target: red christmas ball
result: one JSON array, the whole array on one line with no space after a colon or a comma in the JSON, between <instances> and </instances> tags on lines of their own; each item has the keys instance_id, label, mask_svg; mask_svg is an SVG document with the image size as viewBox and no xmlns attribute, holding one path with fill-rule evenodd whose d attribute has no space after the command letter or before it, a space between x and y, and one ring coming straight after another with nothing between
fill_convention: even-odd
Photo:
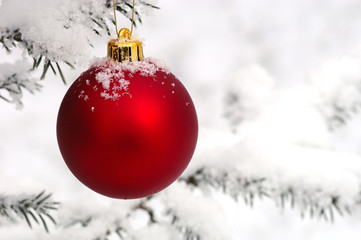
<instances>
[{"instance_id":1,"label":"red christmas ball","mask_svg":"<svg viewBox=\"0 0 361 240\"><path fill-rule=\"evenodd\" d=\"M191 98L184 86L174 75L155 61L148 59L133 63L114 63L106 59L102 59L95 63L74 82L64 97L59 112L57 122L57 135L60 151L67 165L71 171L80 181L91 189L103 195L114 198L129 199L144 197L159 192L168 186L180 176L189 163L194 152L198 134L198 124L196 112Z\"/></svg>"}]
</instances>

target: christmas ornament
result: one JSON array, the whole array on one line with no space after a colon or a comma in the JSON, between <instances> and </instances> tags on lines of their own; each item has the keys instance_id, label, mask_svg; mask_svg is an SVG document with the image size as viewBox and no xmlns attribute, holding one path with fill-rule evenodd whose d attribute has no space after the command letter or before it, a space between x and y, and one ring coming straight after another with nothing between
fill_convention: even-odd
<instances>
[{"instance_id":1,"label":"christmas ornament","mask_svg":"<svg viewBox=\"0 0 361 240\"><path fill-rule=\"evenodd\" d=\"M112 39L108 44L108 58L98 60L73 83L64 97L59 111L57 123L57 132L58 144L62 155L71 172L84 184L94 191L112 198L129 199L144 197L158 192L167 187L180 176L187 166L194 152L198 134L198 125L196 113L191 97L180 81L160 62L150 58L143 58L142 42L132 39L129 29L122 29L119 33L117 39Z\"/></svg>"}]
</instances>

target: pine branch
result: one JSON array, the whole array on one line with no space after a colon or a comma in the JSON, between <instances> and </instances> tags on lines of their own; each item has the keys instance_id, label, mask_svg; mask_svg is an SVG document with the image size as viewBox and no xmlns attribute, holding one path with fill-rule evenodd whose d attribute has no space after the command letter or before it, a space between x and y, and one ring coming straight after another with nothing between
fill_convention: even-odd
<instances>
[{"instance_id":1,"label":"pine branch","mask_svg":"<svg viewBox=\"0 0 361 240\"><path fill-rule=\"evenodd\" d=\"M29 78L30 66L21 62L17 62L14 64L0 64L0 98L10 103L15 103L18 108L22 107L21 99L23 95L23 90L26 90L33 94L37 91L40 91L41 86L35 79Z\"/></svg>"},{"instance_id":2,"label":"pine branch","mask_svg":"<svg viewBox=\"0 0 361 240\"><path fill-rule=\"evenodd\" d=\"M148 205L149 201L151 201L153 197L154 196L149 196L144 199L138 204L133 208L134 211L139 210L145 211L147 214L149 218L150 224L154 224L159 222L156 218L154 209L153 209L149 206Z\"/></svg>"},{"instance_id":3,"label":"pine branch","mask_svg":"<svg viewBox=\"0 0 361 240\"><path fill-rule=\"evenodd\" d=\"M18 218L25 220L30 228L32 228L32 224L35 222L36 224L43 225L44 229L49 233L48 222L49 220L56 226L56 222L50 213L58 209L59 203L52 200L52 194L47 194L43 191L37 195L24 196L20 197L16 196L4 196L0 197L0 215L9 219L14 220Z\"/></svg>"},{"instance_id":4,"label":"pine branch","mask_svg":"<svg viewBox=\"0 0 361 240\"><path fill-rule=\"evenodd\" d=\"M348 121L352 119L353 116L357 115L360 111L361 103L361 99L357 99L357 100L353 102L351 106L340 106L337 102L333 102L328 105L327 107L331 110L331 114L325 114L325 117L328 124L328 127L330 131L334 131L338 129L347 124ZM357 85L354 87L360 91L360 97L361 95L361 91Z\"/></svg>"},{"instance_id":5,"label":"pine branch","mask_svg":"<svg viewBox=\"0 0 361 240\"><path fill-rule=\"evenodd\" d=\"M149 226L155 224L165 224L156 218L155 214L156 210L149 206L149 202L153 199L153 196L149 196L139 201L139 203L134 206L135 207L130 208L127 216L128 220L134 212L137 211L143 211L148 215L149 221ZM100 236L94 239L95 240L107 240L109 236L115 233L120 240L132 238L130 237L134 235L133 234L132 229L127 228L121 225L118 220L112 225L115 227L109 228L105 231L104 236Z\"/></svg>"},{"instance_id":6,"label":"pine branch","mask_svg":"<svg viewBox=\"0 0 361 240\"><path fill-rule=\"evenodd\" d=\"M182 178L174 185L186 187L177 190L174 192L166 190L163 195L162 193L140 200L134 201L134 204L124 206L120 204L119 206L113 205L109 210L103 209L99 213L95 212L90 215L86 215L79 219L72 221L72 224L66 226L64 230L75 228L80 235L82 233L78 231L85 231L96 226L100 230L103 224L104 229L102 233L98 233L94 240L121 239L137 239L138 233L141 229L132 229L130 222L134 221L135 213L140 211L146 214L149 220L144 229L154 226L162 227L186 240L202 239L206 236L208 228L203 229L201 224L197 226L192 225L194 221L199 222L199 220L193 220L194 216L188 213L193 211L203 217L205 209L189 209L201 204L209 193L209 189L217 189L230 196L236 201L243 201L250 207L254 206L256 199L270 198L275 201L278 207L283 208L289 207L299 210L302 217L309 216L312 218L324 219L326 221L333 221L337 215L343 216L352 213L353 206L345 204L341 196L329 195L329 203L322 190L308 190L296 188L289 186L281 186L278 188L270 184L268 179L264 178L249 178L241 177L235 172L215 171L209 167L203 167ZM102 224L104 216L112 216L112 221ZM186 193L179 201L177 194L180 190ZM196 196L186 189L198 189ZM178 205L182 198L186 201L184 207ZM116 208L123 209L120 215L114 212ZM204 191L204 196L199 197L199 190ZM159 205L162 205L161 209L165 209L165 211L159 212ZM125 206L128 210L123 210ZM79 230L79 223L81 227Z\"/></svg>"},{"instance_id":7,"label":"pine branch","mask_svg":"<svg viewBox=\"0 0 361 240\"><path fill-rule=\"evenodd\" d=\"M64 232L68 231L72 233L72 229L77 229L77 234L82 235L81 231L89 231L89 228L96 226L97 229L101 229L102 219L104 215L108 216L114 213L115 208L123 208L121 215L116 215L109 218L113 219L103 225L104 231L95 233L96 235L92 240L100 240L117 239L121 240L126 239L140 239L138 233L140 229L131 227L130 222L134 221L137 216L136 213L143 212L148 216L148 221L146 226L144 226L143 230L148 227L155 226L161 226L172 232L181 237L176 239L200 239L200 235L195 232L192 227L187 225L185 221L173 211L172 211L167 202L162 200L161 195L155 195L139 200L135 200L133 204L127 206L127 210L124 211L124 207L120 201L118 206L113 205L111 209L102 209L101 212L83 216L84 217L72 216L77 219L73 219L70 224L60 222L60 227L62 224ZM156 205L161 204L165 206L165 208L171 210L161 213ZM152 201L156 201L157 204L152 204Z\"/></svg>"},{"instance_id":8,"label":"pine branch","mask_svg":"<svg viewBox=\"0 0 361 240\"><path fill-rule=\"evenodd\" d=\"M59 49L53 49L53 44L47 45L36 39L31 38L18 27L9 26L4 28L0 28L0 47L2 47L10 54L14 48L23 49L33 60L33 65L32 69L35 70L42 66L42 73L40 79L42 80L46 78L49 68L56 75L60 77L63 82L66 83L65 77L61 68L61 63L65 63L73 69L78 61L68 54L58 54L65 48L61 46ZM90 1L85 5L79 5L79 11L75 12L68 12L57 21L66 30L70 30L75 25L91 31L98 35L111 35L111 30L114 23L111 9L112 7L112 0L104 0L103 9L99 9L98 4ZM10 93L17 95L15 100L0 94L0 99L10 102L15 102L21 107L20 97L22 88L19 81L14 80L19 73L15 72L15 76L10 79L0 79L5 85L0 88L4 89ZM130 1L121 0L123 1L117 1L116 10L129 19L131 19L132 6ZM135 9L135 25L142 22L139 7L158 9L158 7L141 0ZM88 43L91 48L93 46L90 40L93 36L89 35L88 38ZM6 85L11 86L11 88L6 88ZM62 45L61 41L58 45ZM70 48L70 53L73 53Z\"/></svg>"},{"instance_id":9,"label":"pine branch","mask_svg":"<svg viewBox=\"0 0 361 240\"><path fill-rule=\"evenodd\" d=\"M159 7L149 3L143 1L139 1L142 5L150 7L156 9L161 9Z\"/></svg>"},{"instance_id":10,"label":"pine branch","mask_svg":"<svg viewBox=\"0 0 361 240\"><path fill-rule=\"evenodd\" d=\"M184 223L178 215L170 209L169 209L167 213L167 215L171 216L171 226L175 228L181 235L184 240L200 240L201 238L200 234L195 232L193 228Z\"/></svg>"},{"instance_id":11,"label":"pine branch","mask_svg":"<svg viewBox=\"0 0 361 240\"><path fill-rule=\"evenodd\" d=\"M13 47L19 47L25 49L30 56L37 60L37 64L34 64L34 69L38 68L41 61L43 57L47 57L50 62L58 63L62 61L67 62L62 59L54 59L50 56L48 56L49 52L48 49L36 45L35 41L31 39L24 39L21 30L18 28L6 28L4 29L0 29L0 46L2 45L10 54ZM93 30L97 35L101 35L105 33L110 36L111 35L110 28L113 28L113 26L109 26L109 22L112 22L113 16L111 15L112 1L106 0L104 6L105 7L104 11L98 11L92 8L92 5L85 7L80 10L85 17L85 21L81 23L84 27ZM116 10L121 14L131 20L132 5L126 1L121 1L116 3ZM141 23L142 22L139 9L136 6L135 11L135 19L134 23L136 27L137 22ZM153 5L143 1L141 1L139 5L155 9L159 9L159 7ZM70 16L67 20L68 24L64 24L64 28L66 29L70 28L72 24L75 20ZM39 52L40 48L40 54L35 54L35 52Z\"/></svg>"},{"instance_id":12,"label":"pine branch","mask_svg":"<svg viewBox=\"0 0 361 240\"><path fill-rule=\"evenodd\" d=\"M276 205L283 209L288 205L289 206L294 209L299 209L301 217L308 216L312 218L322 218L327 221L334 221L335 215L343 216L346 214L352 214L352 206L340 202L341 197L343 196L329 195L325 197L329 200L322 199L323 204L321 206L319 196L325 199L324 193L320 190L305 190L293 188L292 186L287 187L283 186L281 190L274 187L270 187L266 178L256 178L250 179L241 177L236 174L225 173L220 173L214 174L214 171L209 171L210 169L203 168L198 170L193 174L186 177L181 178L180 181L184 182L190 187L204 190L210 187L214 189L219 190L228 195L237 201L243 200L246 205L253 207L255 199L269 198L275 201Z\"/></svg>"}]
</instances>

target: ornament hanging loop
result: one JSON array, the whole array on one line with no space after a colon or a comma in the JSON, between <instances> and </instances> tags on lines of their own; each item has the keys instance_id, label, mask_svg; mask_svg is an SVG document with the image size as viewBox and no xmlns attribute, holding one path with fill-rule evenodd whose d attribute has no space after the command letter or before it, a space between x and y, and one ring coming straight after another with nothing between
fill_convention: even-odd
<instances>
[{"instance_id":1,"label":"ornament hanging loop","mask_svg":"<svg viewBox=\"0 0 361 240\"><path fill-rule=\"evenodd\" d=\"M118 34L118 38L123 39L121 38L129 40L131 39L131 31L130 33L129 29L125 28L122 28L119 32Z\"/></svg>"},{"instance_id":2,"label":"ornament hanging loop","mask_svg":"<svg viewBox=\"0 0 361 240\"><path fill-rule=\"evenodd\" d=\"M134 19L135 7L135 0L133 0L132 16L131 30L130 35L131 36L132 36L134 23Z\"/></svg>"},{"instance_id":3,"label":"ornament hanging loop","mask_svg":"<svg viewBox=\"0 0 361 240\"><path fill-rule=\"evenodd\" d=\"M117 21L116 14L116 7L115 0L113 0L113 5L114 15L114 19L116 31L117 35L118 33ZM118 36L119 38L119 35Z\"/></svg>"}]
</instances>

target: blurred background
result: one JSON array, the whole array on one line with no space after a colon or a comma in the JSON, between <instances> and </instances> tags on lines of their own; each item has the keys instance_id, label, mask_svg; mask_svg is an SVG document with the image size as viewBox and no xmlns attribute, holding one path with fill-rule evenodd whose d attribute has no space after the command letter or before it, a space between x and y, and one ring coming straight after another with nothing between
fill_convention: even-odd
<instances>
[{"instance_id":1,"label":"blurred background","mask_svg":"<svg viewBox=\"0 0 361 240\"><path fill-rule=\"evenodd\" d=\"M208 128L231 132L232 127L224 116L224 108L226 93L235 81L242 81L237 74L241 69L257 66L269 76L271 84L276 90L308 86L311 75L329 61L342 58L357 51L361 43L361 0L273 0L206 0L193 1L187 0L177 0L167 1L161 0L156 4L162 9L144 13L143 23L136 28L136 33L144 39L144 55L164 59L189 91L197 108L201 128ZM0 191L7 194L32 193L45 189L54 192L54 198L62 202L86 202L89 197L100 206L108 206L114 201L95 194L78 182L64 164L57 146L55 127L58 108L69 85L65 86L60 79L48 74L47 79L41 82L43 86L41 92L35 94L25 93L23 98L24 108L18 111L13 105L0 100ZM229 232L233 239L261 240L292 239L329 240L344 239L353 240L360 239L361 220L357 211L351 216L337 216L333 223L320 219L301 218L299 211L287 207L282 210L272 201L267 199L256 200L253 209L242 202L235 202L226 196L220 194L215 196L224 217L223 221L228 227L223 230ZM27 239L51 239L39 225L33 230L29 229L25 222L14 225L0 220L0 239L10 240ZM332 136L337 139L338 147L357 151L361 149L359 138L361 119L356 113L347 126L338 131ZM96 40L91 54L96 57L105 56L108 38L105 36ZM75 70L63 69L70 85L87 67L91 60L78 67ZM6 54L5 49L0 49L0 63L13 62L24 57L22 52L17 50L11 55ZM122 27L130 25L128 20L119 16L119 22Z\"/></svg>"}]
</instances>

